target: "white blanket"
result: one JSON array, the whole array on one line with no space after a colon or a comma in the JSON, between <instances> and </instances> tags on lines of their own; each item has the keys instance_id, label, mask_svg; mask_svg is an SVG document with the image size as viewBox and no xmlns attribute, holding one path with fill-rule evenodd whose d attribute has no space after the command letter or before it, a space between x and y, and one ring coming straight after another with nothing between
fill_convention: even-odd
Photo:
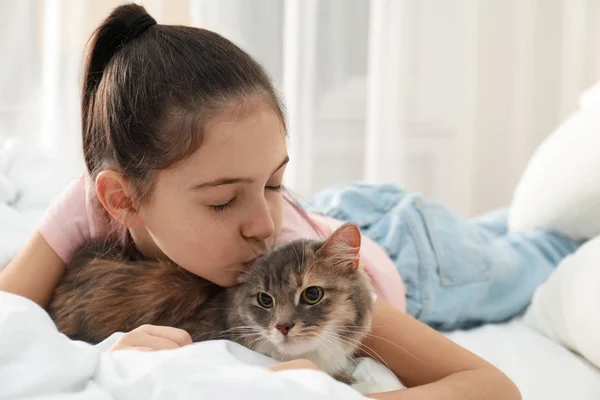
<instances>
[{"instance_id":1,"label":"white blanket","mask_svg":"<svg viewBox=\"0 0 600 400\"><path fill-rule=\"evenodd\" d=\"M191 399L299 399L364 399L359 392L321 372L309 370L299 370L274 373L265 369L273 360L228 341L218 341L198 343L175 350L149 353L133 351L105 352L102 347L74 341L59 333L46 312L30 300L0 291L0 399L103 399L152 400ZM362 382L357 388L366 393L398 389L402 386L392 373L370 359L364 359L354 375Z\"/></svg>"},{"instance_id":2,"label":"white blanket","mask_svg":"<svg viewBox=\"0 0 600 400\"><path fill-rule=\"evenodd\" d=\"M74 162L60 161L46 156L38 149L34 143L23 140L10 139L0 141L0 271L22 247L37 225L41 217L53 198L57 196L64 187L82 171L82 166Z\"/></svg>"},{"instance_id":3,"label":"white blanket","mask_svg":"<svg viewBox=\"0 0 600 400\"><path fill-rule=\"evenodd\" d=\"M502 324L484 326L473 330L452 332L447 335L449 338L490 362L509 376L518 386L524 400L600 400L600 370L594 367L584 359L574 354L562 346L531 329L518 319Z\"/></svg>"}]
</instances>

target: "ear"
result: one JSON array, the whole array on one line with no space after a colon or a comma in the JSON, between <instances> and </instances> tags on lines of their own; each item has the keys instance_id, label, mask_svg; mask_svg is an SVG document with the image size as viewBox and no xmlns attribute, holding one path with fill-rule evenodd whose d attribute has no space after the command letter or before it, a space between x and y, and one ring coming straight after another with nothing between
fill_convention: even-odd
<instances>
[{"instance_id":1,"label":"ear","mask_svg":"<svg viewBox=\"0 0 600 400\"><path fill-rule=\"evenodd\" d=\"M358 268L360 259L361 234L358 226L352 223L346 223L337 229L322 246L316 253L316 255L325 258L334 265L341 266L350 266L355 270Z\"/></svg>"},{"instance_id":2,"label":"ear","mask_svg":"<svg viewBox=\"0 0 600 400\"><path fill-rule=\"evenodd\" d=\"M97 196L102 205L114 220L129 228L135 227L142 222L138 215L133 196L134 193L127 179L121 173L111 170L104 170L98 174L95 183Z\"/></svg>"}]
</instances>

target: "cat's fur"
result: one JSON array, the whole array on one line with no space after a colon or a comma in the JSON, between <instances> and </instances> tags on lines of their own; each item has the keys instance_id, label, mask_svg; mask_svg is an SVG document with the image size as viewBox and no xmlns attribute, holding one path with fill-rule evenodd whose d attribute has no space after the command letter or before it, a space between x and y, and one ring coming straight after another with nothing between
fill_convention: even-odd
<instances>
[{"instance_id":1,"label":"cat's fur","mask_svg":"<svg viewBox=\"0 0 600 400\"><path fill-rule=\"evenodd\" d=\"M121 249L98 242L91 242L78 252L69 264L49 305L49 311L59 330L74 339L96 344L117 331L126 332L145 324L172 326L186 330L194 341L228 339L281 361L302 358L309 359L323 370L345 382L351 382L348 372L362 340L369 331L373 309L373 297L369 279L359 266L360 231L353 223L341 226L327 241L298 240L273 249L239 277L239 285L224 289L190 273L169 261L124 261ZM311 306L301 300L303 289L316 285L324 290L322 300ZM263 308L256 299L259 292L268 293L274 299L272 308ZM276 328L276 324L295 324L286 336Z\"/></svg>"}]
</instances>

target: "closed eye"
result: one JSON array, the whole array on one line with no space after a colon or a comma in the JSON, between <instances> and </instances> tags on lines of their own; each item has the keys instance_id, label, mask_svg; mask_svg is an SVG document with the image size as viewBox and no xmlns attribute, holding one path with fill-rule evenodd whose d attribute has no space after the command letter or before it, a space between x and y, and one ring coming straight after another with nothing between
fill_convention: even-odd
<instances>
[{"instance_id":1,"label":"closed eye","mask_svg":"<svg viewBox=\"0 0 600 400\"><path fill-rule=\"evenodd\" d=\"M275 192L279 192L283 190L283 186L281 183L280 185L274 186L266 186L265 189L271 191Z\"/></svg>"},{"instance_id":2,"label":"closed eye","mask_svg":"<svg viewBox=\"0 0 600 400\"><path fill-rule=\"evenodd\" d=\"M220 211L224 211L230 208L233 204L236 199L235 197L226 203L214 205L210 205L210 208L215 211L219 212ZM266 186L265 189L266 190L273 192L281 192L284 188L282 184L278 185L272 186Z\"/></svg>"},{"instance_id":3,"label":"closed eye","mask_svg":"<svg viewBox=\"0 0 600 400\"><path fill-rule=\"evenodd\" d=\"M226 210L232 206L235 200L235 196L234 198L227 202L222 204L214 205L210 205L210 208L217 212Z\"/></svg>"}]
</instances>

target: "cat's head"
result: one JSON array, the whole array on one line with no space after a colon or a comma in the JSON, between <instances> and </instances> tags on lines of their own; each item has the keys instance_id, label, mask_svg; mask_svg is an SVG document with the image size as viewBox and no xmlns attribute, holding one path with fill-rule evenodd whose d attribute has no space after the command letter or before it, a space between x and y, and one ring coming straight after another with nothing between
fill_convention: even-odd
<instances>
[{"instance_id":1,"label":"cat's head","mask_svg":"<svg viewBox=\"0 0 600 400\"><path fill-rule=\"evenodd\" d=\"M240 327L237 333L244 336L247 346L268 354L275 353L293 358L320 349L326 353L328 348L340 349L352 354L370 327L373 305L373 295L369 279L359 265L360 231L355 224L345 224L338 229L325 241L299 240L277 247L260 259L246 272L240 275L240 284L235 288L232 307L236 308L235 325Z\"/></svg>"}]
</instances>

